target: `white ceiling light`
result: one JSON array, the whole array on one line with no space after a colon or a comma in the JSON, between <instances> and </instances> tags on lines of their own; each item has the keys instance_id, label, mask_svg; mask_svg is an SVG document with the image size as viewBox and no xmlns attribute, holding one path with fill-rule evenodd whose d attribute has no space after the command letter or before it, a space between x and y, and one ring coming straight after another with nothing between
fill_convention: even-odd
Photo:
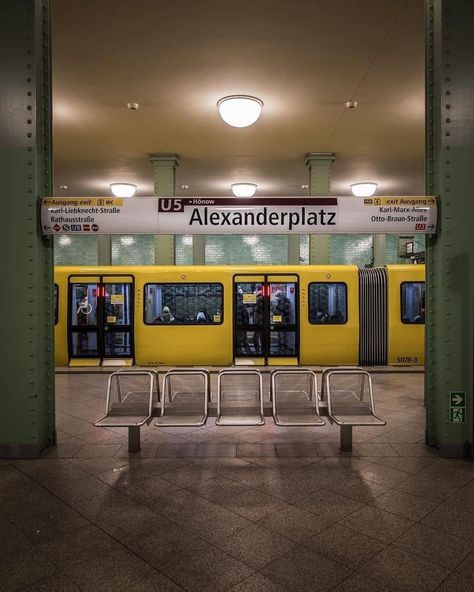
<instances>
[{"instance_id":1,"label":"white ceiling light","mask_svg":"<svg viewBox=\"0 0 474 592\"><path fill-rule=\"evenodd\" d=\"M231 185L231 189L235 197L253 197L255 194L257 189L257 185L252 183L235 183Z\"/></svg>"},{"instance_id":2,"label":"white ceiling light","mask_svg":"<svg viewBox=\"0 0 474 592\"><path fill-rule=\"evenodd\" d=\"M241 128L249 126L256 122L260 116L263 106L263 102L259 99L255 97L243 95L232 95L220 99L217 104L221 118L228 124L232 126Z\"/></svg>"},{"instance_id":3,"label":"white ceiling light","mask_svg":"<svg viewBox=\"0 0 474 592\"><path fill-rule=\"evenodd\" d=\"M114 183L109 185L114 196L119 197L133 197L137 189L137 185L129 183Z\"/></svg>"},{"instance_id":4,"label":"white ceiling light","mask_svg":"<svg viewBox=\"0 0 474 592\"><path fill-rule=\"evenodd\" d=\"M65 235L61 235L58 241L61 246L67 246L71 244L71 239L69 236Z\"/></svg>"},{"instance_id":5,"label":"white ceiling light","mask_svg":"<svg viewBox=\"0 0 474 592\"><path fill-rule=\"evenodd\" d=\"M244 236L243 238L243 242L248 245L251 246L256 245L259 241L259 240L258 236L255 236L251 235L249 236Z\"/></svg>"},{"instance_id":6,"label":"white ceiling light","mask_svg":"<svg viewBox=\"0 0 474 592\"><path fill-rule=\"evenodd\" d=\"M187 246L192 246L193 244L193 236L191 235L184 235L182 238L182 243Z\"/></svg>"},{"instance_id":7,"label":"white ceiling light","mask_svg":"<svg viewBox=\"0 0 474 592\"><path fill-rule=\"evenodd\" d=\"M129 246L133 245L135 241L133 237L131 236L122 236L120 240L121 240L122 245L127 246Z\"/></svg>"},{"instance_id":8,"label":"white ceiling light","mask_svg":"<svg viewBox=\"0 0 474 592\"><path fill-rule=\"evenodd\" d=\"M368 197L373 195L376 191L377 187L377 183L369 182L365 182L361 183L357 183L351 184L351 189L354 196L361 197Z\"/></svg>"}]
</instances>

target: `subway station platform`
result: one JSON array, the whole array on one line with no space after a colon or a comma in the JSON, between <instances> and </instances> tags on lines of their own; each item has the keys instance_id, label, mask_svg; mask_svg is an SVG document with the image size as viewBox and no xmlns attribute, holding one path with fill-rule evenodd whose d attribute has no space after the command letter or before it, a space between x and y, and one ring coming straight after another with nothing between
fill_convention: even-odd
<instances>
[{"instance_id":1,"label":"subway station platform","mask_svg":"<svg viewBox=\"0 0 474 592\"><path fill-rule=\"evenodd\" d=\"M142 428L142 452L129 454L125 429L98 429L92 425L104 412L107 373L67 373L57 375L57 446L47 450L40 460L0 461L0 590L5 591L197 591L268 592L299 591L465 591L474 589L474 464L468 461L440 459L436 450L424 445L423 374L417 373L373 374L377 413L388 423L382 428L354 428L354 452L340 453L338 427L277 427L268 416L263 427L217 427L212 416L202 428Z\"/></svg>"}]
</instances>

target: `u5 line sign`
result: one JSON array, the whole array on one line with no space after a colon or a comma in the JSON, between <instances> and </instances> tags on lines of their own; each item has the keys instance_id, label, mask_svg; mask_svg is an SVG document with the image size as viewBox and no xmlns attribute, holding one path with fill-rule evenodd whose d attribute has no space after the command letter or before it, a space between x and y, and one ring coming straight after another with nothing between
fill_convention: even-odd
<instances>
[{"instance_id":1,"label":"u5 line sign","mask_svg":"<svg viewBox=\"0 0 474 592\"><path fill-rule=\"evenodd\" d=\"M43 198L41 223L44 234L224 234L277 234L390 233L411 233L430 234L436 232L437 216L436 197L375 197L365 198L328 196L324 197L287 197L275 198L185 197L168 198L152 197L129 198L91 197L63 198Z\"/></svg>"}]
</instances>

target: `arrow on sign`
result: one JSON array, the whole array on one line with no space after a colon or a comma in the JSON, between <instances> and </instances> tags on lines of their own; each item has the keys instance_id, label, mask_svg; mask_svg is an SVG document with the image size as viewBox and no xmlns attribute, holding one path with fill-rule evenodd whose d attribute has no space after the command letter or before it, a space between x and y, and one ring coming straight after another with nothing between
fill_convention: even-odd
<instances>
[{"instance_id":1,"label":"arrow on sign","mask_svg":"<svg viewBox=\"0 0 474 592\"><path fill-rule=\"evenodd\" d=\"M452 398L452 402L456 405L460 405L463 401L463 397L460 396L460 395L456 395Z\"/></svg>"},{"instance_id":2,"label":"arrow on sign","mask_svg":"<svg viewBox=\"0 0 474 592\"><path fill-rule=\"evenodd\" d=\"M435 227L434 224L430 224L429 226L428 224L428 229L433 229Z\"/></svg>"}]
</instances>

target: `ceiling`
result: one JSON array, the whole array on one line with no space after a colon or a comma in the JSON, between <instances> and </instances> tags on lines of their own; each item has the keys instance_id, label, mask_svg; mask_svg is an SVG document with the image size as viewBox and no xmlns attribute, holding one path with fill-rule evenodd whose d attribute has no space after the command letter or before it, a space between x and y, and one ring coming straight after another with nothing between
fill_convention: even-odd
<instances>
[{"instance_id":1,"label":"ceiling","mask_svg":"<svg viewBox=\"0 0 474 592\"><path fill-rule=\"evenodd\" d=\"M241 0L234 2L211 0L53 0L53 64L55 195L110 195L109 183L118 181L137 183L139 195L153 195L153 176L149 153L178 153L177 195L230 195L230 184L239 181L258 183L258 195L306 195L308 176L304 163L307 152L334 151L332 194L349 194L351 182L371 180L379 183L378 194L424 195L424 0ZM219 118L216 102L228 94L250 94L264 100L263 114L254 126L242 129L230 127ZM344 103L356 99L359 107L348 110ZM138 102L138 111L127 110L127 102Z\"/></svg>"}]
</instances>

